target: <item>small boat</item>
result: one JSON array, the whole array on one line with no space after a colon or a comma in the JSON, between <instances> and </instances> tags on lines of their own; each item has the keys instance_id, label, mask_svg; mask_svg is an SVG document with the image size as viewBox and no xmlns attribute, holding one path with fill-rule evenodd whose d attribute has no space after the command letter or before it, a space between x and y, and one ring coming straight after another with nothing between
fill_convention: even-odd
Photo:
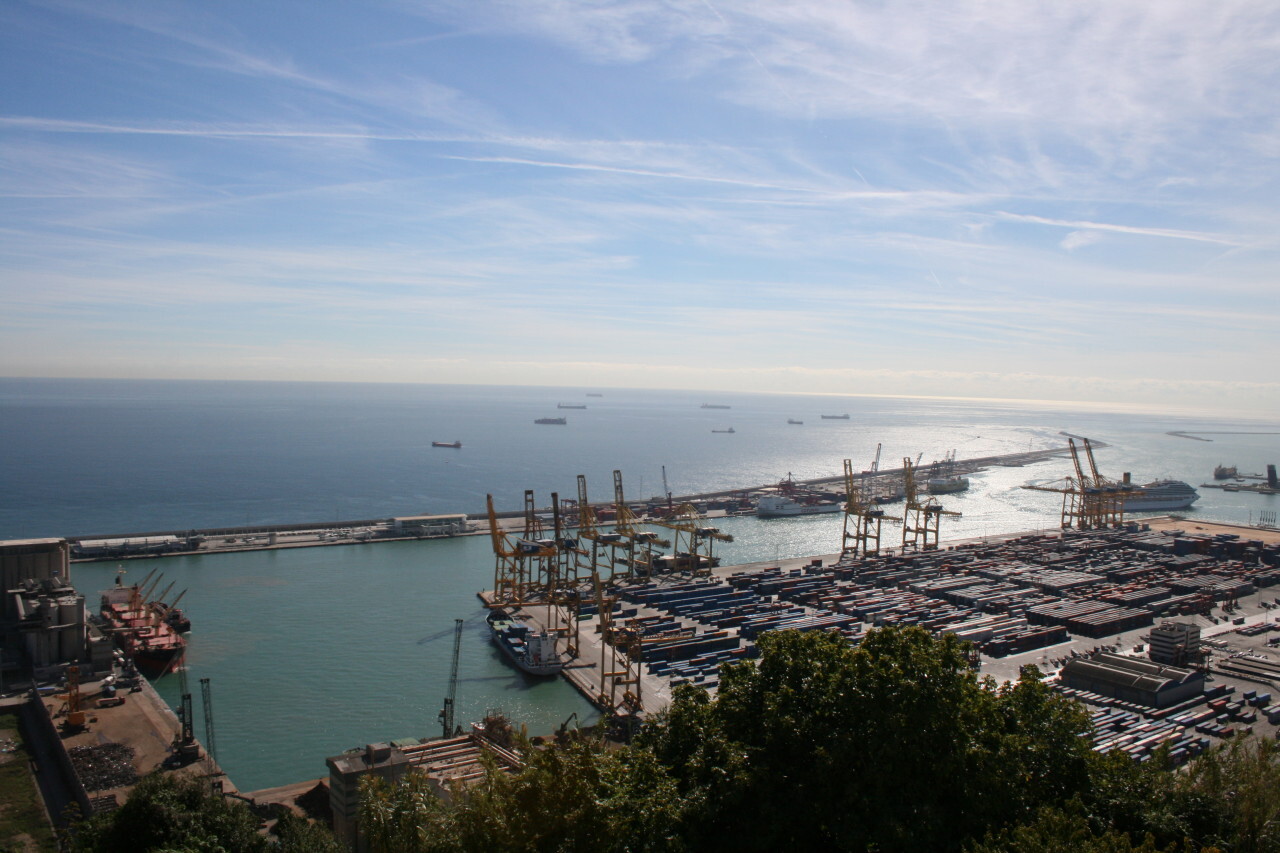
<instances>
[{"instance_id":1,"label":"small boat","mask_svg":"<svg viewBox=\"0 0 1280 853\"><path fill-rule=\"evenodd\" d=\"M553 418L549 417L547 418L543 418L535 419L534 424L550 425L566 425L568 420L564 417L555 417Z\"/></svg>"},{"instance_id":2,"label":"small boat","mask_svg":"<svg viewBox=\"0 0 1280 853\"><path fill-rule=\"evenodd\" d=\"M714 433L731 434L735 433L735 429L731 427L726 429L712 429L711 432Z\"/></svg>"},{"instance_id":3,"label":"small boat","mask_svg":"<svg viewBox=\"0 0 1280 853\"><path fill-rule=\"evenodd\" d=\"M431 444L432 447L450 448L458 449L462 448L462 444L460 440L449 442L433 441Z\"/></svg>"},{"instance_id":4,"label":"small boat","mask_svg":"<svg viewBox=\"0 0 1280 853\"><path fill-rule=\"evenodd\" d=\"M801 425L804 423L802 420L792 419L788 419L787 423L791 425Z\"/></svg>"},{"instance_id":5,"label":"small boat","mask_svg":"<svg viewBox=\"0 0 1280 853\"><path fill-rule=\"evenodd\" d=\"M498 608L490 611L486 619L493 641L507 658L522 671L534 676L548 676L558 674L564 668L564 661L556 647L556 635L548 631L532 631L528 626L519 623L505 610Z\"/></svg>"},{"instance_id":6,"label":"small boat","mask_svg":"<svg viewBox=\"0 0 1280 853\"><path fill-rule=\"evenodd\" d=\"M821 419L836 420L849 420L850 418L849 414L846 413L842 414L829 415L825 414L821 415Z\"/></svg>"}]
</instances>

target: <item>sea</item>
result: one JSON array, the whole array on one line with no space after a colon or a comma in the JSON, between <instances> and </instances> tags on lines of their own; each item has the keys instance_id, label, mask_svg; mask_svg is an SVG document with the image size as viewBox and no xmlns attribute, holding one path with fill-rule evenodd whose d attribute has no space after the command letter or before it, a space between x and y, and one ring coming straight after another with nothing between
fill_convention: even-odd
<instances>
[{"instance_id":1,"label":"sea","mask_svg":"<svg viewBox=\"0 0 1280 853\"><path fill-rule=\"evenodd\" d=\"M762 486L782 480L837 476L848 457L856 469L900 467L904 458L931 462L1062 447L1068 434L1092 439L1103 475L1207 483L1219 463L1259 476L1280 459L1280 421L1215 412L1165 411L1054 403L607 388L252 382L0 379L0 539L123 535L158 531L384 518L429 513L483 514L490 493L498 510L521 509L527 488L544 507L553 493L576 498L578 474L585 476L591 500L612 499L614 470L621 471L628 500ZM438 715L449 683L455 619L463 620L456 719L466 722L498 709L537 735L596 717L590 705L560 679L533 679L509 667L489 643L476 593L492 585L494 561L488 536L249 552L72 565L72 581L91 601L123 571L126 584L154 572L185 593L180 605L193 619L185 676L197 709L197 735L214 743L219 762L240 790L256 790L326 776L325 758L367 743L439 735ZM1020 467L995 467L971 476L970 491L944 496L943 540L1056 528L1061 497L1021 487L1058 480L1072 472L1067 458ZM726 518L713 522L735 540L717 547L724 565L833 554L840 549L842 518L837 514L786 519ZM1203 519L1249 525L1274 520L1280 500L1274 496L1201 488L1187 525ZM171 674L155 686L176 708L184 678ZM212 732L201 712L199 679L209 679ZM562 416L565 425L535 425L535 419ZM460 449L432 447L432 441L463 443Z\"/></svg>"}]
</instances>

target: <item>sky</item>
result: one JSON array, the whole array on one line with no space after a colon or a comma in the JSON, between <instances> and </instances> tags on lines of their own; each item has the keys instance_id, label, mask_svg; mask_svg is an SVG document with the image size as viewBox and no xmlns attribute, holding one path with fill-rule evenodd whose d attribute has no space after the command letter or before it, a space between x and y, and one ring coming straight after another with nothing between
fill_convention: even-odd
<instances>
[{"instance_id":1,"label":"sky","mask_svg":"<svg viewBox=\"0 0 1280 853\"><path fill-rule=\"evenodd\" d=\"M1009 398L1188 407L1280 418L1280 5L1271 0L1027 2L1023 0L401 0L397 2L31 2L5 0L0 18L0 376L429 382Z\"/></svg>"}]
</instances>

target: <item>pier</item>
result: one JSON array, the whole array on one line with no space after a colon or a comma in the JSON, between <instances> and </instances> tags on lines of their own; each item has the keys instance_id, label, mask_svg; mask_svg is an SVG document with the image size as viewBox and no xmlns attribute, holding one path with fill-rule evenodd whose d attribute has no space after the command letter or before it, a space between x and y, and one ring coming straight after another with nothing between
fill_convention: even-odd
<instances>
[{"instance_id":1,"label":"pier","mask_svg":"<svg viewBox=\"0 0 1280 853\"><path fill-rule=\"evenodd\" d=\"M85 535L64 537L72 548L72 562L113 561L153 557L265 550L269 549L363 544L387 541L402 541L488 533L487 513L483 510L470 514L416 515L399 518L361 519L343 521L294 523ZM1020 467L1064 456L1067 446L958 460L949 469L959 475L974 473L989 467ZM739 498L773 488L775 483L672 496L670 500L676 504ZM796 486L819 488L843 483L843 474L795 481ZM461 519L461 523L441 524L438 533L419 524L407 529L404 522L424 519ZM869 479L885 481L903 477L902 467L863 473ZM523 510L496 512L500 520L522 519ZM596 507L613 506L608 502L597 502ZM632 501L637 504L649 503L649 499ZM1094 447L1106 446L1095 442Z\"/></svg>"}]
</instances>

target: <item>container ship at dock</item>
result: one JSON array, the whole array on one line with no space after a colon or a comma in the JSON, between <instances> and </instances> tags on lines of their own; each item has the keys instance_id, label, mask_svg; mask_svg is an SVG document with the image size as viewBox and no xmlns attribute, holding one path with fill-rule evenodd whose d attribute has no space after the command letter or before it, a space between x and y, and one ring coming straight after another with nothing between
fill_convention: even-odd
<instances>
[{"instance_id":1,"label":"container ship at dock","mask_svg":"<svg viewBox=\"0 0 1280 853\"><path fill-rule=\"evenodd\" d=\"M498 608L490 611L486 619L494 643L506 658L525 673L536 676L549 676L558 674L563 668L565 661L556 648L556 635L548 631L533 631L528 626L519 623L505 610Z\"/></svg>"}]
</instances>

